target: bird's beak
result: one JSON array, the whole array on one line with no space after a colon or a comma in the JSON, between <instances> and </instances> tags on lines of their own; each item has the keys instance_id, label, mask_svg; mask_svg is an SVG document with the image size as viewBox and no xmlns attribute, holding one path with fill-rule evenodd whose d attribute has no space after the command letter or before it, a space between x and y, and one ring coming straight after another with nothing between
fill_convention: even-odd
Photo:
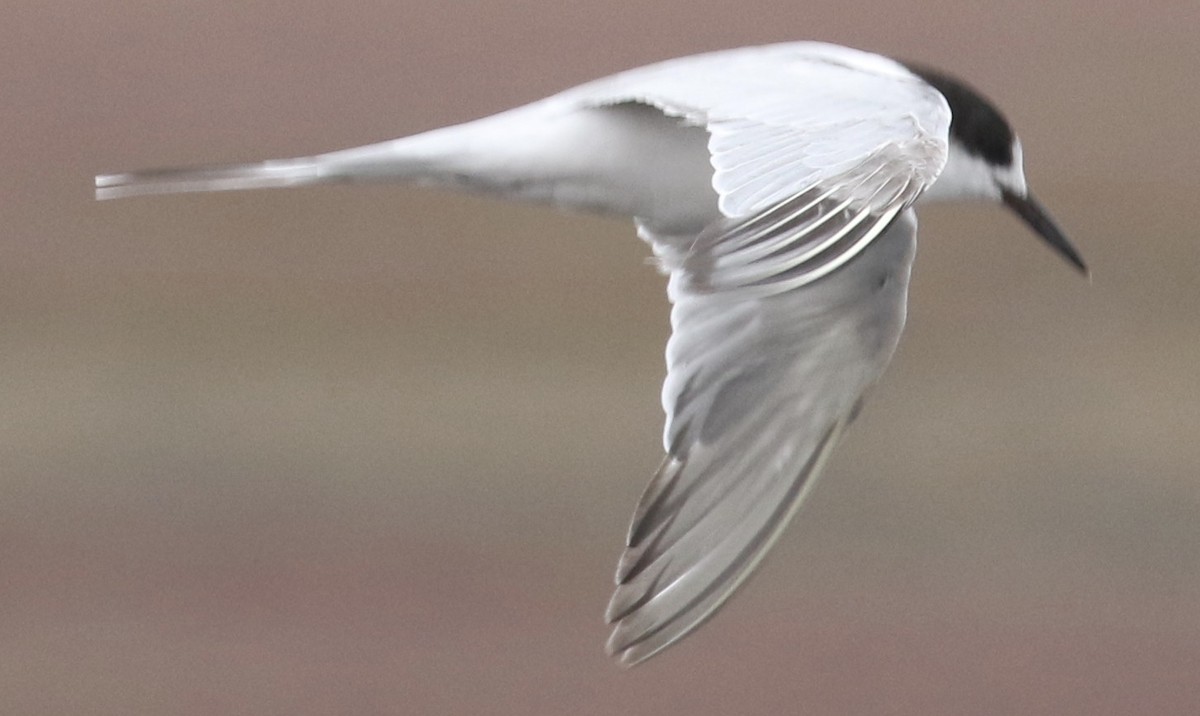
<instances>
[{"instance_id":1,"label":"bird's beak","mask_svg":"<svg viewBox=\"0 0 1200 716\"><path fill-rule=\"evenodd\" d=\"M1004 204L1015 212L1040 237L1054 250L1087 276L1089 271L1079 253L1058 227L1043 206L1029 193L1019 195L1008 190L1002 190L1002 199Z\"/></svg>"}]
</instances>

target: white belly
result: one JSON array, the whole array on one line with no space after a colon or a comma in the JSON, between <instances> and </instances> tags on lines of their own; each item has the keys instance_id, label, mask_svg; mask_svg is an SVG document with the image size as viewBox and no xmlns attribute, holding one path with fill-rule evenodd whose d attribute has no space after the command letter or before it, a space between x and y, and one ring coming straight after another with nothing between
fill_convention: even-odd
<instances>
[{"instance_id":1,"label":"white belly","mask_svg":"<svg viewBox=\"0 0 1200 716\"><path fill-rule=\"evenodd\" d=\"M563 208L634 217L658 231L673 233L693 232L719 217L705 130L666 116L653 107L634 103L595 108L571 108L555 102L538 102L490 117L389 142L321 156L330 175L349 181L380 181L406 179L429 185L455 187L551 204Z\"/></svg>"}]
</instances>

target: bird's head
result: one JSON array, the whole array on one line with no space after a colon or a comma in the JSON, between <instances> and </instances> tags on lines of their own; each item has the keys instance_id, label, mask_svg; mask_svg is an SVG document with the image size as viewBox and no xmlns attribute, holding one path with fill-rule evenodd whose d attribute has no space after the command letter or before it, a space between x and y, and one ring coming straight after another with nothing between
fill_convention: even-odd
<instances>
[{"instance_id":1,"label":"bird's head","mask_svg":"<svg viewBox=\"0 0 1200 716\"><path fill-rule=\"evenodd\" d=\"M959 80L923 66L908 64L908 68L935 88L944 96L951 110L950 140L947 162L940 176L922 197L926 200L984 199L999 202L1013 211L1056 252L1086 275L1088 270L1080 255L1046 210L1029 191L1024 174L1021 144L1008 122L995 106L978 92Z\"/></svg>"}]
</instances>

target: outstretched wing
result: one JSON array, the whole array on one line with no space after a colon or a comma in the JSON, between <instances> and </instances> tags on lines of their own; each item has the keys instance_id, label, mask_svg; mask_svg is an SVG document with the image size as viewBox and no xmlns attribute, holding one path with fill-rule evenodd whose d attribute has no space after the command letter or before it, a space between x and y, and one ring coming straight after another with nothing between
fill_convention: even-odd
<instances>
[{"instance_id":1,"label":"outstretched wing","mask_svg":"<svg viewBox=\"0 0 1200 716\"><path fill-rule=\"evenodd\" d=\"M801 287L767 295L694 292L680 287L688 283L681 272L673 275L672 335L667 350L669 373L664 386L666 460L640 499L617 572L617 587L606 615L614 627L608 649L628 665L644 660L689 633L713 613L752 572L797 508L868 388L877 380L894 351L904 320L908 276L915 247L915 218L910 210L902 213L878 238L839 271Z\"/></svg>"},{"instance_id":2,"label":"outstretched wing","mask_svg":"<svg viewBox=\"0 0 1200 716\"><path fill-rule=\"evenodd\" d=\"M644 221L639 229L670 274L673 334L667 348L668 375L663 390L666 459L637 506L607 617L615 625L608 648L628 665L646 659L690 632L721 606L760 561L800 503L862 399L889 361L902 329L916 226L910 205L936 178L946 162L950 114L942 95L892 60L831 45L795 43L723 52L663 63L598 81L563 95L598 104L640 101L706 129L721 219L694 235L666 235Z\"/></svg>"}]
</instances>

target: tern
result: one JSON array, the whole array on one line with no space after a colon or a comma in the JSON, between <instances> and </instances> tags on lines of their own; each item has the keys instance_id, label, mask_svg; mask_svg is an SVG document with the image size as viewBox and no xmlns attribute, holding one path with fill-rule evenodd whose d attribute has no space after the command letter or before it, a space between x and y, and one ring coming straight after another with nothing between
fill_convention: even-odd
<instances>
[{"instance_id":1,"label":"tern","mask_svg":"<svg viewBox=\"0 0 1200 716\"><path fill-rule=\"evenodd\" d=\"M754 570L794 514L897 346L906 313L906 298L917 228L914 205L923 201L976 199L997 202L1012 210L1049 246L1086 275L1082 257L1027 188L1021 144L1004 116L975 89L940 71L841 46L812 42L794 42L700 54L618 73L496 115L391 141L317 155L236 165L147 171L96 176L96 198L341 183L413 182L632 218L667 278L672 333L666 347L664 460L636 506L607 613L612 630L607 649L625 666L641 662L687 635L712 615Z\"/></svg>"}]
</instances>

